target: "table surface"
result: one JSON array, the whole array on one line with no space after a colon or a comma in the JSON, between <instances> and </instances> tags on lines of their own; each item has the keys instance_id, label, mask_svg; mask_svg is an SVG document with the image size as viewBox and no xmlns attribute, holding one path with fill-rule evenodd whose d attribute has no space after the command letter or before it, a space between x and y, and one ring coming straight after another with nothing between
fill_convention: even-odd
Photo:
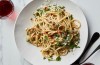
<instances>
[{"instance_id":1,"label":"table surface","mask_svg":"<svg viewBox=\"0 0 100 65\"><path fill-rule=\"evenodd\" d=\"M30 2L33 0L12 0L14 4L15 8L15 9L12 15L8 18L4 20L0 20L0 65L33 65L31 64L24 59L19 52L17 48L15 43L14 36L13 31L14 33L14 28L15 20L18 15L23 8ZM100 0L70 0L72 1L78 5L83 11L87 19L87 22L89 26L88 25L89 29L89 38L91 37L94 32L99 32L100 34L100 28L99 30L100 26L100 17L99 19L100 15ZM91 62L95 64L96 65L100 65L100 61L99 63L100 58L99 53L100 55L100 50L98 50L93 56L89 58L86 62ZM86 56L87 57L100 43L100 38L92 47Z\"/></svg>"}]
</instances>

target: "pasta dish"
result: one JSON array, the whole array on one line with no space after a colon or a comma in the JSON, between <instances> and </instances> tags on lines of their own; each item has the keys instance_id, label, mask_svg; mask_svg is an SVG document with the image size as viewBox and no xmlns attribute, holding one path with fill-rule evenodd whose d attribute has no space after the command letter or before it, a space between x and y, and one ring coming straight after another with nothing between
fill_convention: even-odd
<instances>
[{"instance_id":1,"label":"pasta dish","mask_svg":"<svg viewBox=\"0 0 100 65\"><path fill-rule=\"evenodd\" d=\"M80 36L80 32L79 32L81 25L79 21L75 19L74 18L72 14L66 11L64 6L53 5L49 5L47 6L43 6L37 9L38 10L34 13L34 17L30 19L32 20L30 21L34 22L34 25L31 27L26 29L27 37L27 41L33 45L37 47L40 47L41 48L41 52L44 58L44 59L48 59L50 61L54 60L59 61L61 60L61 56L64 56L68 54L68 51L69 53L72 49L77 48L79 48L78 43L79 45Z\"/></svg>"}]
</instances>

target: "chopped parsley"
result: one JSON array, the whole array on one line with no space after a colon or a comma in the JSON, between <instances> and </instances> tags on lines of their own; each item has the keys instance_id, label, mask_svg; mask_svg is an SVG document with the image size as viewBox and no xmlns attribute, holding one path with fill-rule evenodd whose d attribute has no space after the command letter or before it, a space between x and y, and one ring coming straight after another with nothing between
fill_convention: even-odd
<instances>
[{"instance_id":1,"label":"chopped parsley","mask_svg":"<svg viewBox=\"0 0 100 65\"><path fill-rule=\"evenodd\" d=\"M47 61L54 61L52 57L51 57L47 59L49 60Z\"/></svg>"},{"instance_id":2,"label":"chopped parsley","mask_svg":"<svg viewBox=\"0 0 100 65\"><path fill-rule=\"evenodd\" d=\"M56 59L56 61L61 61L61 57L59 55Z\"/></svg>"},{"instance_id":3,"label":"chopped parsley","mask_svg":"<svg viewBox=\"0 0 100 65\"><path fill-rule=\"evenodd\" d=\"M44 60L47 58L43 57Z\"/></svg>"},{"instance_id":4,"label":"chopped parsley","mask_svg":"<svg viewBox=\"0 0 100 65\"><path fill-rule=\"evenodd\" d=\"M56 46L63 46L65 45L59 42L57 42Z\"/></svg>"},{"instance_id":5,"label":"chopped parsley","mask_svg":"<svg viewBox=\"0 0 100 65\"><path fill-rule=\"evenodd\" d=\"M46 39L44 40L48 40L48 36L43 37Z\"/></svg>"},{"instance_id":6,"label":"chopped parsley","mask_svg":"<svg viewBox=\"0 0 100 65\"><path fill-rule=\"evenodd\" d=\"M70 15L69 18L71 21L73 19L73 15Z\"/></svg>"}]
</instances>

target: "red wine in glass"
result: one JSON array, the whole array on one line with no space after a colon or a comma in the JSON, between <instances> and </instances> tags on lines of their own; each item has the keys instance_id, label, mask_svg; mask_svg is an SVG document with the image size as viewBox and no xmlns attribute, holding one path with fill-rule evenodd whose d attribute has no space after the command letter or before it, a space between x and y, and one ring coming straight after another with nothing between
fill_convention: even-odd
<instances>
[{"instance_id":1,"label":"red wine in glass","mask_svg":"<svg viewBox=\"0 0 100 65\"><path fill-rule=\"evenodd\" d=\"M9 16L13 11L14 10L14 6L11 0L0 0L0 18L4 18Z\"/></svg>"}]
</instances>

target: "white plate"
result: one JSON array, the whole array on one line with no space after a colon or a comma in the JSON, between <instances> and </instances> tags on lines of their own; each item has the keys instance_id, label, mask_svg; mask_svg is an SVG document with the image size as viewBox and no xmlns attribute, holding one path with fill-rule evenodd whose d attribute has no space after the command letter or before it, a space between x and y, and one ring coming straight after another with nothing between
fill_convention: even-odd
<instances>
[{"instance_id":1,"label":"white plate","mask_svg":"<svg viewBox=\"0 0 100 65\"><path fill-rule=\"evenodd\" d=\"M30 19L33 15L33 12L36 11L37 8L42 4L43 4L43 1L45 0L35 0L33 1L26 6L22 11L18 17L17 22L16 20L14 35L15 33L15 40L18 48L24 58L34 65L69 65L75 61L75 60L79 58L79 57L82 53L86 45L88 36L88 28L86 20L84 15L81 9L76 5L69 0L54 0L49 4L54 4L61 5L65 6L66 10L71 13L73 14L74 18L79 20L81 22L80 35L80 42L79 44L80 48L76 49L74 49L74 51L69 53L69 54L61 58L63 59L59 62L55 61L48 62L50 61L46 60L43 60L43 57L40 52L40 51L41 50L36 47L32 45L27 42L26 41L26 37L25 28L29 27L31 26L31 22Z\"/></svg>"}]
</instances>

